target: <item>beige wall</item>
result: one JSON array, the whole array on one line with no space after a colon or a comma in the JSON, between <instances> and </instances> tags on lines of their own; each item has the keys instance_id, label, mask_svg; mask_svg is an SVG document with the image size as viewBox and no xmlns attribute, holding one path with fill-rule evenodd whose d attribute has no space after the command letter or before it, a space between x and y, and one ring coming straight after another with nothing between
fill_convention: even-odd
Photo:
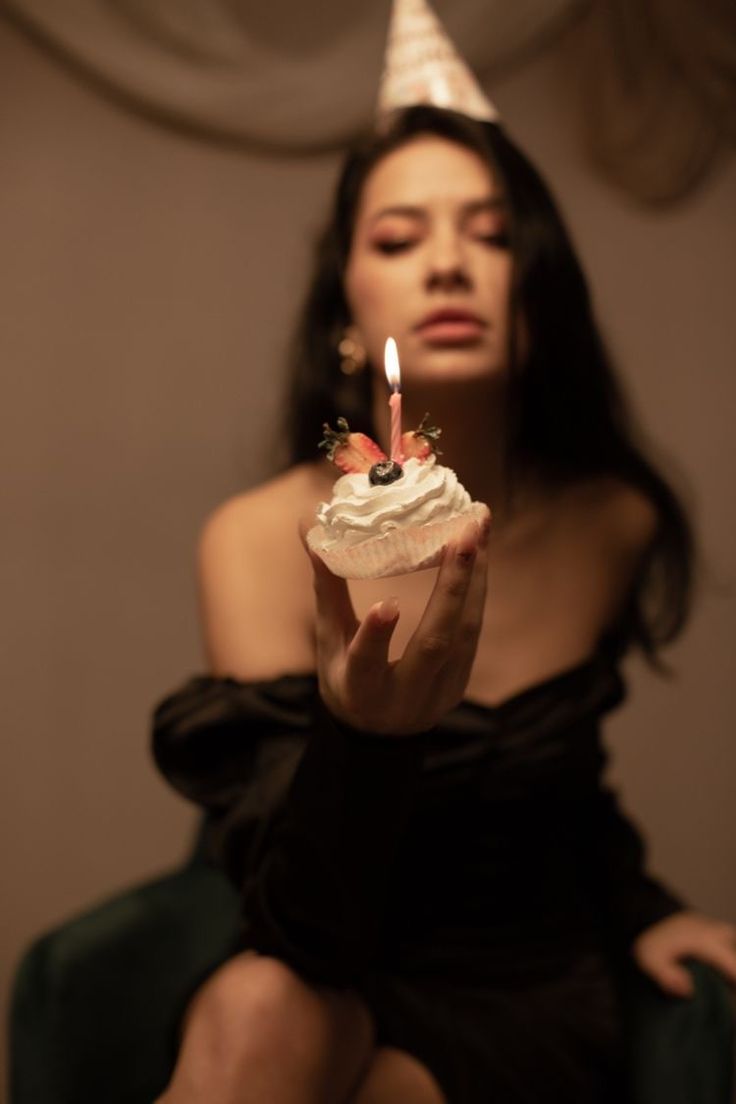
<instances>
[{"instance_id":1,"label":"beige wall","mask_svg":"<svg viewBox=\"0 0 736 1104\"><path fill-rule=\"evenodd\" d=\"M150 710L165 691L202 667L193 584L193 545L202 519L217 502L268 473L272 444L264 427L272 422L285 334L302 281L310 233L317 226L335 163L331 157L298 162L252 158L157 129L94 94L22 39L0 25L0 355L3 367L2 602L3 628L2 865L5 881L1 981L4 987L23 944L99 899L171 866L183 855L195 813L156 776L146 749ZM671 685L630 664L632 698L607 730L628 806L649 832L656 868L703 909L736 919L734 777L734 571L736 540L733 495L736 320L736 162L732 158L696 200L669 214L640 213L593 175L575 140L575 90L561 50L493 87L509 128L539 164L559 195L588 268L604 324L653 435L675 460L692 498L712 573L688 633L671 655L681 674Z\"/></svg>"}]
</instances>

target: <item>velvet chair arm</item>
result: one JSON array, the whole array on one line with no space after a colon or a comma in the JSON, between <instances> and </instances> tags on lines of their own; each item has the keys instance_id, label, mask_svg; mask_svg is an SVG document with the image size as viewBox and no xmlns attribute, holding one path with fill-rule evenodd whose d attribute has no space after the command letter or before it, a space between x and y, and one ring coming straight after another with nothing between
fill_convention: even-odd
<instances>
[{"instance_id":1,"label":"velvet chair arm","mask_svg":"<svg viewBox=\"0 0 736 1104\"><path fill-rule=\"evenodd\" d=\"M190 996L209 973L233 952L238 925L238 896L219 870L197 860L184 868L116 896L38 939L25 954L16 973L10 1016L11 1104L150 1104L168 1084L176 1057L179 1021Z\"/></svg>"}]
</instances>

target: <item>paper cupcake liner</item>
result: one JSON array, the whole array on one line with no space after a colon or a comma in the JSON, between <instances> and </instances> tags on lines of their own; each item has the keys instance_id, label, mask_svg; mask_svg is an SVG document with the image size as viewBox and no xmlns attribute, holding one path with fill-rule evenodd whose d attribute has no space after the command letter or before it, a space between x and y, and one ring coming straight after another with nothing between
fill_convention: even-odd
<instances>
[{"instance_id":1,"label":"paper cupcake liner","mask_svg":"<svg viewBox=\"0 0 736 1104\"><path fill-rule=\"evenodd\" d=\"M320 523L309 530L306 536L307 544L325 563L334 574L349 579L368 579L399 575L434 566L440 563L444 548L450 540L457 538L468 521L476 520L480 525L487 509L481 502L473 502L469 510L445 521L430 523L420 526L399 527L356 544L337 543L328 548L325 528Z\"/></svg>"}]
</instances>

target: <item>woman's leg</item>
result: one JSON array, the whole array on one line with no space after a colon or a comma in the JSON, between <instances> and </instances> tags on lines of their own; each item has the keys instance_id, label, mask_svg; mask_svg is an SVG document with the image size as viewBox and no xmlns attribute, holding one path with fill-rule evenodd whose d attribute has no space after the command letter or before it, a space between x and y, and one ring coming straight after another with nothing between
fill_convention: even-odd
<instances>
[{"instance_id":1,"label":"woman's leg","mask_svg":"<svg viewBox=\"0 0 736 1104\"><path fill-rule=\"evenodd\" d=\"M374 1026L369 1010L356 993L309 986L293 970L277 959L247 951L237 955L218 969L195 994L187 1011L179 1056L170 1085L155 1104L300 1104L344 1104L366 1073L374 1048Z\"/></svg>"}]
</instances>

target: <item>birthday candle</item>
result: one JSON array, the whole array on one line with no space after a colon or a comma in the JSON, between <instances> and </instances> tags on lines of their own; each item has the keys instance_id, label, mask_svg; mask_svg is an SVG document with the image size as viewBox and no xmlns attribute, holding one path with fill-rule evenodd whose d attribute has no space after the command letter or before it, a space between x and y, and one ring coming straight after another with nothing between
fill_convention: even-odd
<instances>
[{"instance_id":1,"label":"birthday candle","mask_svg":"<svg viewBox=\"0 0 736 1104\"><path fill-rule=\"evenodd\" d=\"M400 464L404 462L401 446L402 433L401 422L401 387L400 368L397 348L395 340L390 337L386 340L384 356L385 372L392 393L389 399L391 425L390 446L391 459Z\"/></svg>"}]
</instances>

